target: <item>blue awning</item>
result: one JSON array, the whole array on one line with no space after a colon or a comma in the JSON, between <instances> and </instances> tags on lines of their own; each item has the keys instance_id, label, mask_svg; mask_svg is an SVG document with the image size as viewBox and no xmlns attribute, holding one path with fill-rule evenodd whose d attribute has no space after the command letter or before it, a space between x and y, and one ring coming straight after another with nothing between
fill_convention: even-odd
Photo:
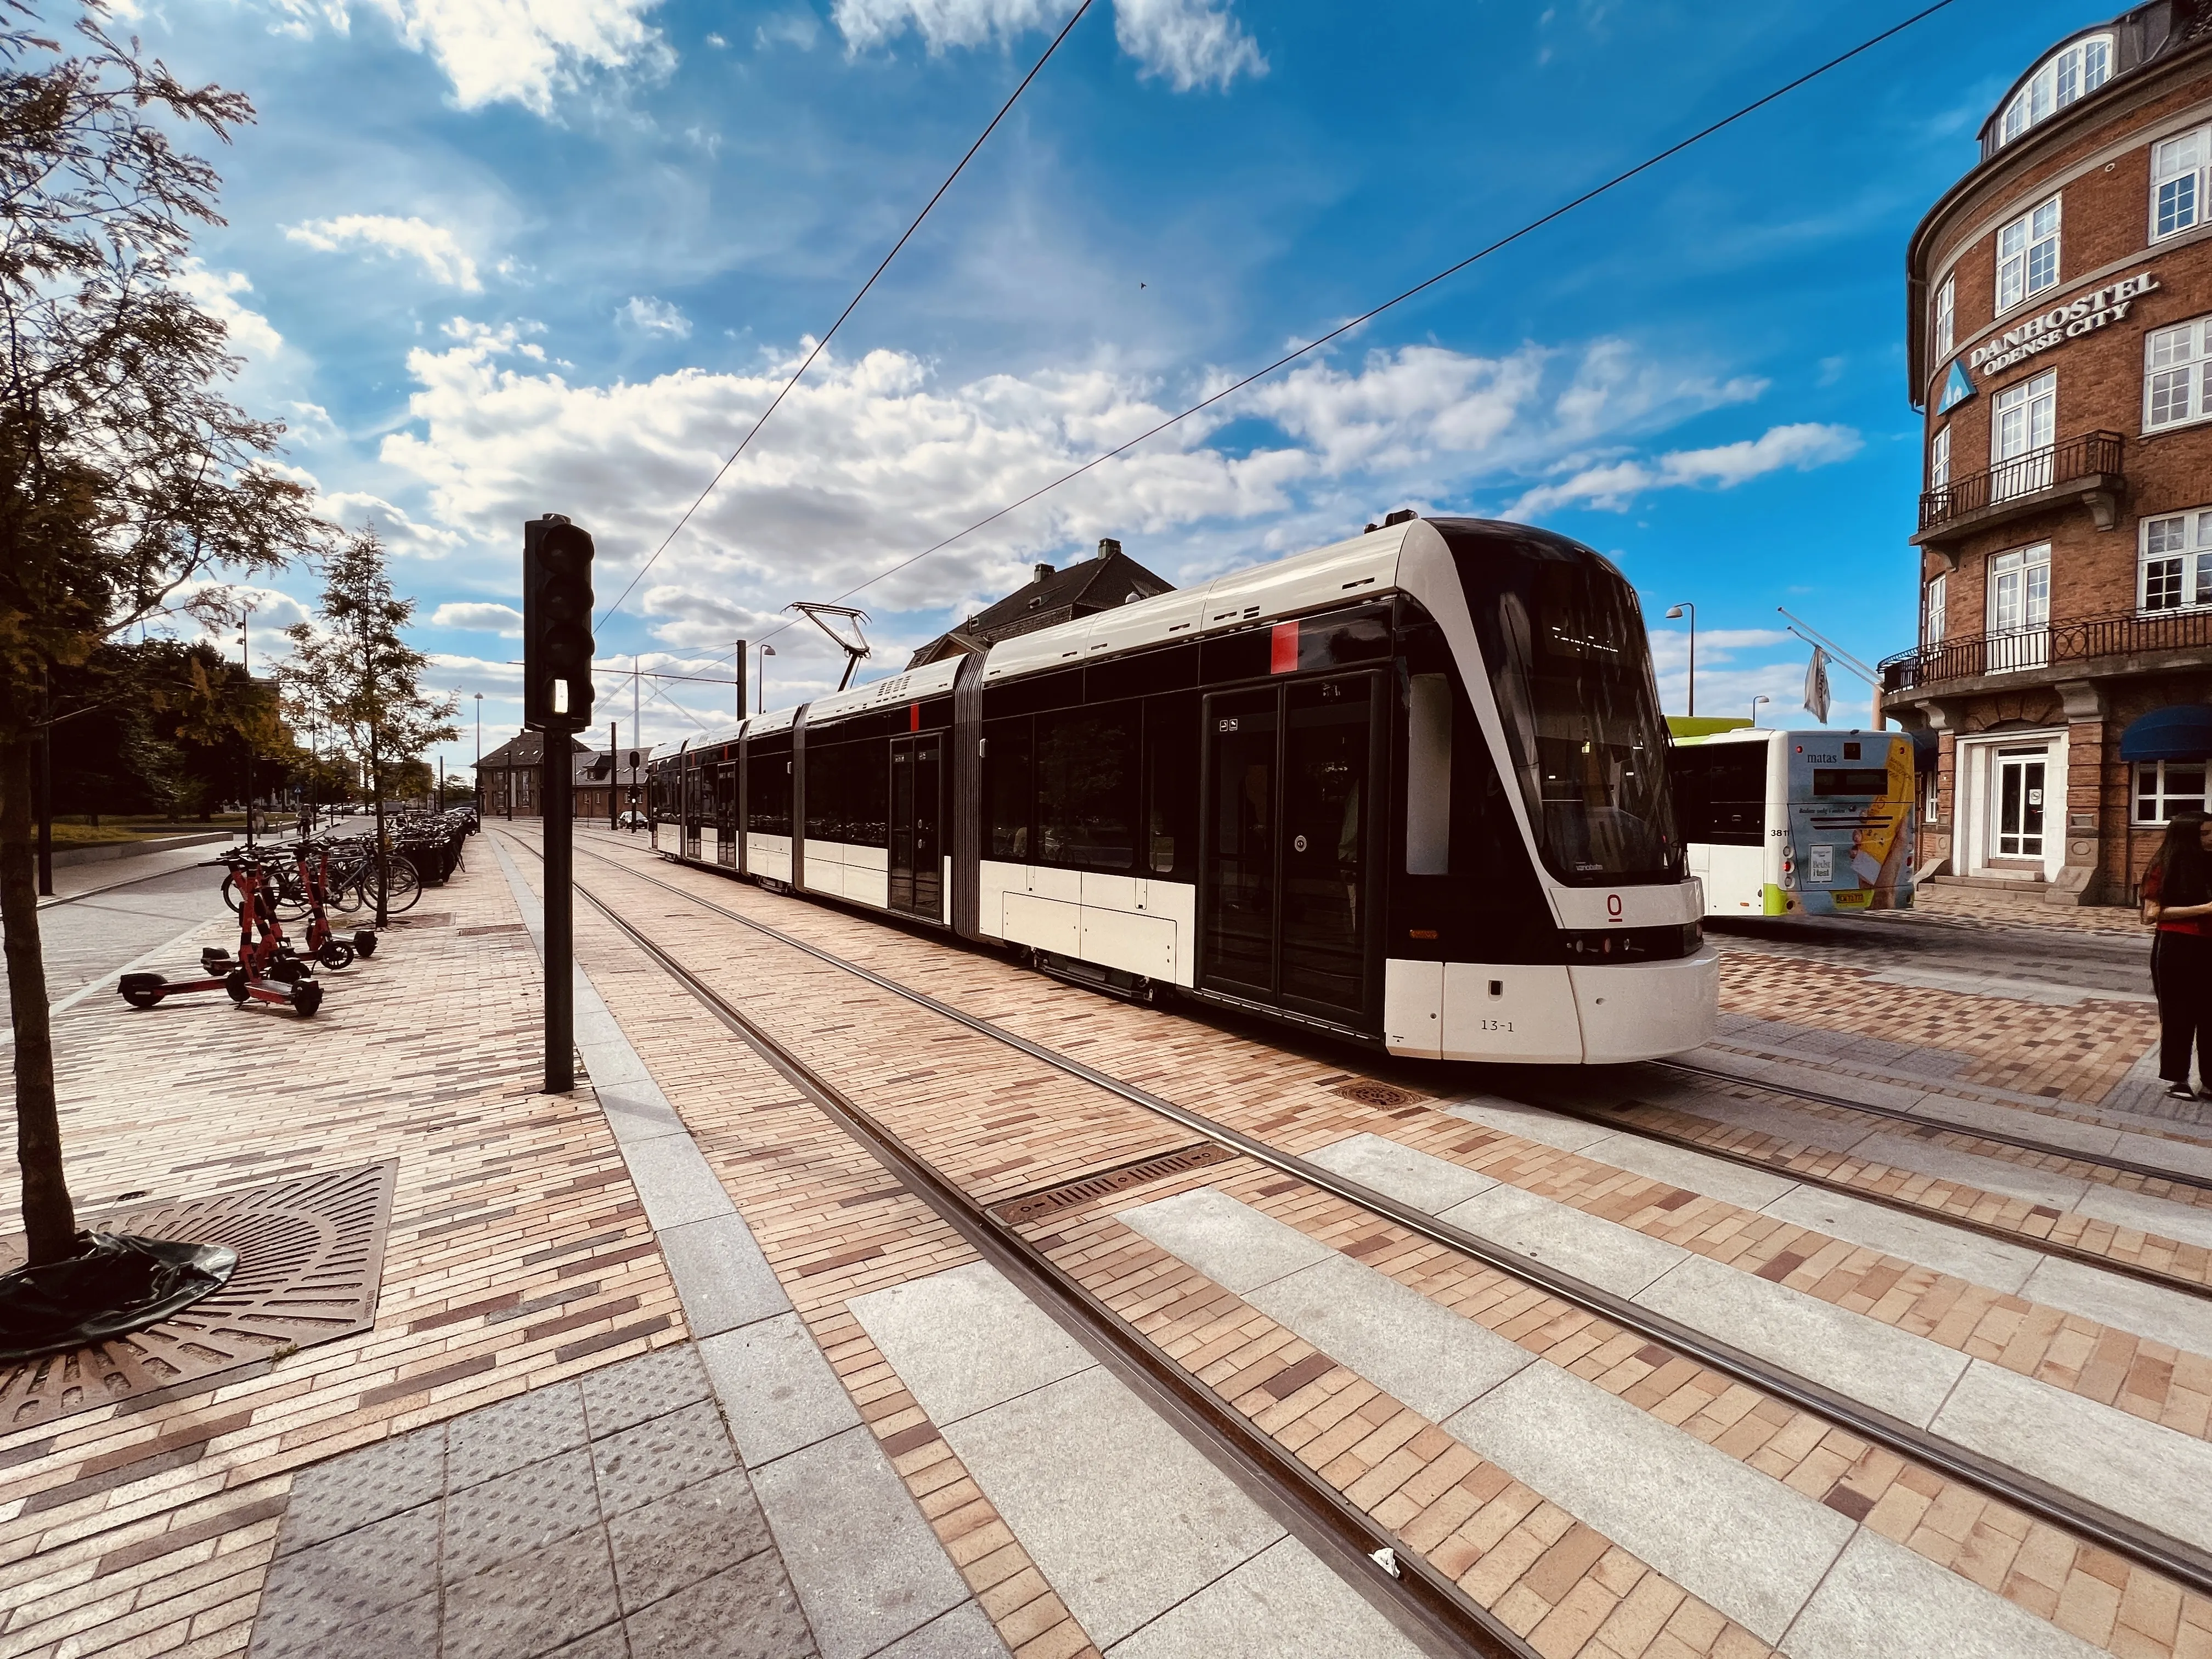
<instances>
[{"instance_id":1,"label":"blue awning","mask_svg":"<svg viewBox=\"0 0 2212 1659\"><path fill-rule=\"evenodd\" d=\"M2144 714L2129 725L2121 737L2121 758L2130 762L2212 759L2212 704L2187 704L2166 707Z\"/></svg>"}]
</instances>

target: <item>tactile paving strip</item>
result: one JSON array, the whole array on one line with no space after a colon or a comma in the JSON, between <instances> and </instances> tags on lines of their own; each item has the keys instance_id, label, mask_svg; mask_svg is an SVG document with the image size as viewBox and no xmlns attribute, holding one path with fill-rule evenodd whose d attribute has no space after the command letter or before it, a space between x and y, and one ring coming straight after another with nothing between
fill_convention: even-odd
<instances>
[{"instance_id":1,"label":"tactile paving strip","mask_svg":"<svg viewBox=\"0 0 2212 1659\"><path fill-rule=\"evenodd\" d=\"M374 1323L397 1173L397 1163L387 1161L196 1200L159 1202L113 1211L85 1224L102 1230L232 1246L240 1262L228 1285L167 1321L124 1338L0 1369L0 1432L15 1430L156 1390L203 1383L240 1367L366 1330ZM19 1233L0 1238L0 1271L10 1270L25 1261L25 1237Z\"/></svg>"}]
</instances>

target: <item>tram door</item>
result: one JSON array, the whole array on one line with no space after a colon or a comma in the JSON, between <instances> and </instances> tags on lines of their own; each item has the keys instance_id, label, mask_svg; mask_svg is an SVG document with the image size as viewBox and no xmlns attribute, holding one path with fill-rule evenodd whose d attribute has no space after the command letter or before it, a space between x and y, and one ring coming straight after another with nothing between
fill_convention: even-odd
<instances>
[{"instance_id":1,"label":"tram door","mask_svg":"<svg viewBox=\"0 0 2212 1659\"><path fill-rule=\"evenodd\" d=\"M1200 983L1204 987L1356 1025L1371 1025L1380 1002L1370 945L1374 934L1375 756L1382 752L1380 683L1373 675L1354 675L1208 696L1206 700Z\"/></svg>"},{"instance_id":2,"label":"tram door","mask_svg":"<svg viewBox=\"0 0 2212 1659\"><path fill-rule=\"evenodd\" d=\"M688 755L683 760L682 785L684 858L696 860L702 857L702 795L705 777L702 768Z\"/></svg>"},{"instance_id":3,"label":"tram door","mask_svg":"<svg viewBox=\"0 0 2212 1659\"><path fill-rule=\"evenodd\" d=\"M718 830L717 856L719 864L733 867L737 865L738 847L737 819L738 795L737 766L734 761L720 763L715 769L714 793L716 825Z\"/></svg>"},{"instance_id":4,"label":"tram door","mask_svg":"<svg viewBox=\"0 0 2212 1659\"><path fill-rule=\"evenodd\" d=\"M889 905L894 910L936 921L943 918L942 814L942 732L895 738L891 741L890 799Z\"/></svg>"}]
</instances>

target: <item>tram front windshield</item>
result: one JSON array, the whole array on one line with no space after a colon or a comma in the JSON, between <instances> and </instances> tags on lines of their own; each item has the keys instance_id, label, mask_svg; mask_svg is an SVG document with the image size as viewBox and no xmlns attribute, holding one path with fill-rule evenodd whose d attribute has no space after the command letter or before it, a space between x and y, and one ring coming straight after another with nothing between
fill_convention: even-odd
<instances>
[{"instance_id":1,"label":"tram front windshield","mask_svg":"<svg viewBox=\"0 0 2212 1659\"><path fill-rule=\"evenodd\" d=\"M1580 884L1680 879L1682 866L1668 798L1665 726L1659 713L1641 616L1627 582L1591 553L1572 557L1548 546L1529 550L1486 548L1458 561L1520 785L1547 866L1562 880Z\"/></svg>"}]
</instances>

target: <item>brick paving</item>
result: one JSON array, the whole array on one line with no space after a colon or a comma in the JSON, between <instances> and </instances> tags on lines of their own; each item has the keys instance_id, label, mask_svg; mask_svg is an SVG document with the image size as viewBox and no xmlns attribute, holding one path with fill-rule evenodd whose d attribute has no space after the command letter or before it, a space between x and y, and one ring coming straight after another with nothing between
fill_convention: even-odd
<instances>
[{"instance_id":1,"label":"brick paving","mask_svg":"<svg viewBox=\"0 0 2212 1659\"><path fill-rule=\"evenodd\" d=\"M56 1024L65 1144L81 1216L94 1217L126 1191L185 1197L262 1184L286 1175L396 1159L399 1174L376 1324L367 1337L280 1353L212 1391L91 1407L58 1421L0 1435L0 1655L219 1655L245 1649L295 1477L309 1465L684 1340L681 1310L611 1137L587 1090L565 1098L536 1093L539 975L526 937L460 931L515 922L507 888L480 853L368 962L325 978L329 995L312 1021L262 1005L235 1010L219 992L134 1013L100 996L62 1014ZM0 1176L0 1206L11 1215L20 1201L12 1159ZM210 887L206 943L222 939L228 921ZM173 978L189 970L200 939L179 946Z\"/></svg>"},{"instance_id":2,"label":"brick paving","mask_svg":"<svg viewBox=\"0 0 2212 1659\"><path fill-rule=\"evenodd\" d=\"M1219 1170L1146 1188L1146 1196L1217 1184L2087 1639L2174 1653L2212 1638L2212 1607L2146 1573L1272 1171L1225 1176ZM1185 1138L1138 1122L1118 1103L1071 1094L1064 1078L667 896L625 883L605 865L586 868L586 883L617 893L659 937L939 1167L987 1200L1120 1163ZM819 906L781 900L699 871L654 866L653 874L712 902L770 921L1295 1152L1360 1132L1457 1135L1461 1152L1553 1160L1560 1154L1439 1115L1425 1106L1390 1111L1351 1103L1333 1091L1354 1073L1310 1058L1153 1011L1113 1002ZM869 1217L883 1178L794 1201L793 1232L770 1245L775 1223L759 1220L764 1247L826 1274L849 1274L846 1295L954 1264L958 1247L902 1258L858 1218L848 1226L843 1199ZM1350 1442L1312 1443L1333 1474L1379 1505L1410 1482L1422 1493L1446 1449L1395 1401L1378 1406ZM1106 1217L1058 1217L1031 1229L1133 1319L1155 1311L1146 1299L1152 1276L1187 1271ZM1601 1605L1608 1610L1559 1651L1595 1636L1637 1583L1616 1550L1597 1552L1567 1583L1558 1564L1516 1605L1535 1630L1571 1601L1561 1633ZM2104 1390L2108 1355L2076 1364L2072 1329L2051 1333L2033 1364ZM1229 1352L1292 1341L1250 1309L1215 1302L1212 1320L1231 1320ZM2192 1378L2157 1401L2136 1388L2114 1390L2160 1416L2186 1419L2181 1398ZM1990 1309L1967 1337L1990 1350L2002 1319ZM769 1154L814 1170L795 1140L777 1139ZM1228 1328L1186 1346L1203 1369ZM1866 1294L1886 1266L1877 1261L1852 1291L1872 1307L1883 1298ZM819 1334L830 1327L830 1283L810 1318ZM1354 1471L1336 1460L1362 1445L1377 1455ZM1503 1606L1518 1575L1482 1581ZM1255 1404L1253 1378L1219 1378ZM2013 1340L1991 1350L2020 1364L2026 1351ZM1226 1295L1202 1281L1181 1299ZM1808 1282L1826 1283L1839 1264L1826 1259ZM662 1079L690 1118L687 1091ZM872 1378L878 1356L848 1376ZM1288 1395L1322 1385L1308 1375Z\"/></svg>"}]
</instances>

